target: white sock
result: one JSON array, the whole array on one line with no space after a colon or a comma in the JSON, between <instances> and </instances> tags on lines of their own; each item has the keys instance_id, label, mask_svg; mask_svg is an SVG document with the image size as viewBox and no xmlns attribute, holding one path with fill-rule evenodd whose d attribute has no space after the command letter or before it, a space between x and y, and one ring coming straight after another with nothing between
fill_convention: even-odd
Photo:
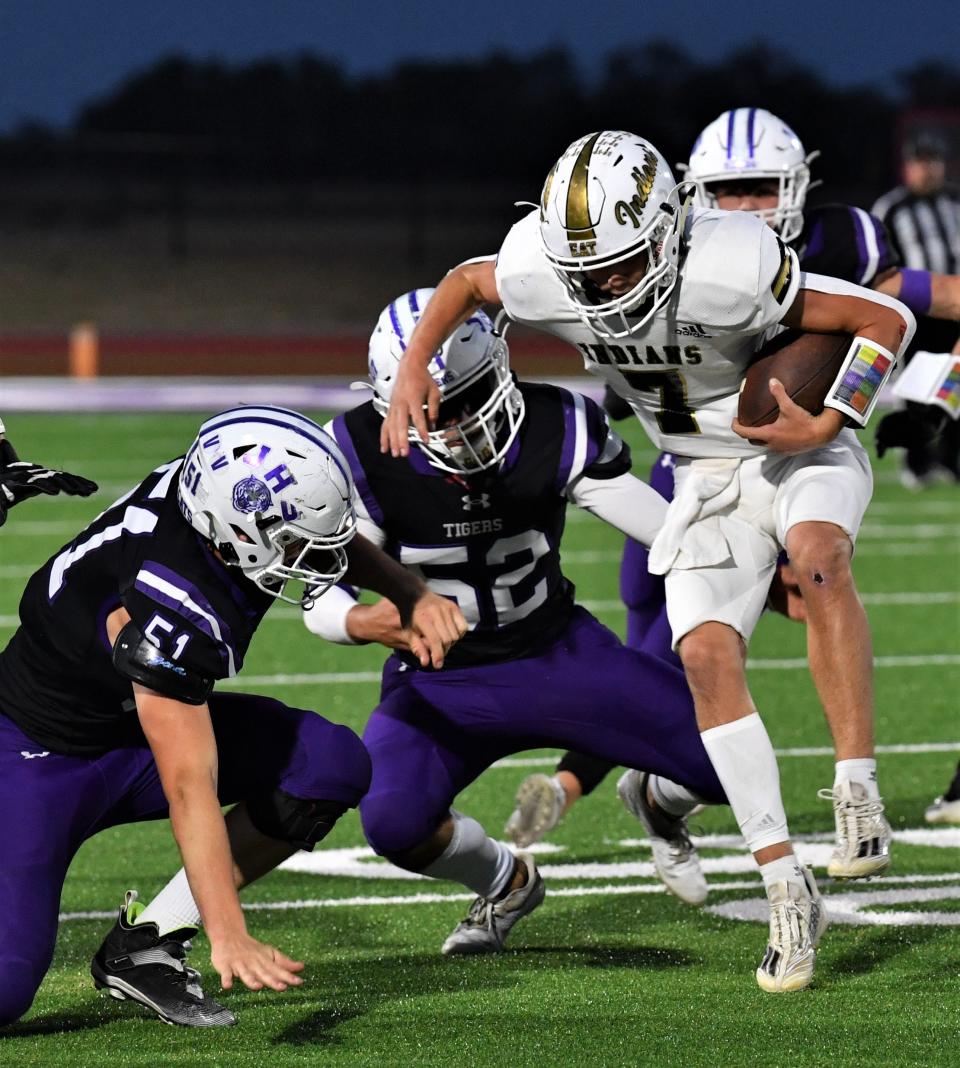
<instances>
[{"instance_id":1,"label":"white sock","mask_svg":"<svg viewBox=\"0 0 960 1068\"><path fill-rule=\"evenodd\" d=\"M754 713L702 732L701 737L747 845L753 853L763 847L789 841L789 835L780 789L778 768L774 751L766 730L758 714Z\"/></svg>"},{"instance_id":2,"label":"white sock","mask_svg":"<svg viewBox=\"0 0 960 1068\"><path fill-rule=\"evenodd\" d=\"M687 788L658 775L651 775L648 781L649 790L658 809L670 816L677 818L685 817L695 808L704 802Z\"/></svg>"},{"instance_id":3,"label":"white sock","mask_svg":"<svg viewBox=\"0 0 960 1068\"><path fill-rule=\"evenodd\" d=\"M836 761L834 787L845 781L857 782L865 787L869 800L880 800L877 779L876 760L872 758L858 758L839 761Z\"/></svg>"},{"instance_id":4,"label":"white sock","mask_svg":"<svg viewBox=\"0 0 960 1068\"><path fill-rule=\"evenodd\" d=\"M157 924L161 936L183 927L200 927L200 913L192 894L184 868L180 870L150 902L135 920L135 924L150 922Z\"/></svg>"},{"instance_id":5,"label":"white sock","mask_svg":"<svg viewBox=\"0 0 960 1068\"><path fill-rule=\"evenodd\" d=\"M768 894L774 884L781 881L794 882L804 882L802 870L795 855L790 854L759 866L759 870Z\"/></svg>"},{"instance_id":6,"label":"white sock","mask_svg":"<svg viewBox=\"0 0 960 1068\"><path fill-rule=\"evenodd\" d=\"M422 870L422 874L435 878L452 880L468 887L480 896L488 899L497 897L506 887L513 874L515 862L514 854L504 845L490 838L476 820L453 810L454 830L450 843L443 854Z\"/></svg>"}]
</instances>

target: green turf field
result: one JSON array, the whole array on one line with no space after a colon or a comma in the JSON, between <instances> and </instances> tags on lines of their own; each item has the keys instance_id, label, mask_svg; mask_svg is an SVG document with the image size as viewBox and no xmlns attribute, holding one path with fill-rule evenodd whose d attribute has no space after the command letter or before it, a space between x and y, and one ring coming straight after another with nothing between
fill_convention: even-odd
<instances>
[{"instance_id":1,"label":"green turf field","mask_svg":"<svg viewBox=\"0 0 960 1068\"><path fill-rule=\"evenodd\" d=\"M442 959L438 947L467 907L461 887L402 877L366 852L355 813L344 819L322 848L247 891L251 932L308 962L305 986L285 993L234 993L225 997L240 1026L210 1033L164 1027L134 1006L101 1000L92 988L87 963L111 921L77 914L113 912L130 885L149 898L179 865L167 824L113 829L85 845L65 887L60 937L54 964L29 1015L0 1039L1 1065L198 1065L259 1066L368 1064L493 1065L826 1065L955 1064L960 1056L960 829L924 827L922 809L949 782L960 748L960 494L954 486L911 495L899 487L892 462L877 465L877 489L857 553L856 570L874 629L881 784L896 838L893 874L865 885L822 885L835 920L822 945L814 989L780 997L759 992L752 974L765 946L765 927L749 917L763 890L725 809L696 817L706 841L701 850L713 889L707 910L696 911L659 892L641 830L616 800L614 776L577 807L539 854L549 887L545 906L514 930L508 952L495 959ZM196 415L10 416L7 427L21 455L99 479L103 491L91 501L40 499L17 508L0 534L0 631L12 634L20 590L29 572L153 466L183 450L201 420ZM753 691L781 758L784 794L792 829L815 866L823 867L832 830L832 811L815 793L833 780L828 735L803 663L804 633L797 625L769 616L762 621L751 650ZM377 697L377 650L326 646L305 631L292 608L277 605L256 637L239 683L360 728ZM625 618L616 600L620 536L590 516L571 513L563 556L583 600L620 632ZM498 834L523 775L552 766L550 753L527 753L483 775L458 804ZM646 471L654 453L634 429L637 469ZM193 954L214 994L204 939Z\"/></svg>"}]
</instances>

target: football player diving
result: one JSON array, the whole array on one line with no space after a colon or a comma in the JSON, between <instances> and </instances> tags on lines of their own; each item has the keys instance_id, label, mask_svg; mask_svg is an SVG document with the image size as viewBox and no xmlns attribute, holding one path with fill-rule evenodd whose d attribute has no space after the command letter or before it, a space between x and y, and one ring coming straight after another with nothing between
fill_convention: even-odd
<instances>
[{"instance_id":1,"label":"football player diving","mask_svg":"<svg viewBox=\"0 0 960 1068\"><path fill-rule=\"evenodd\" d=\"M252 990L300 984L302 964L248 935L236 891L300 848L311 849L366 792L371 774L368 753L355 733L308 711L252 694L212 692L216 680L236 675L260 621L277 598L306 606L345 575L396 600L415 661L441 666L444 652L466 626L458 609L357 534L350 473L337 445L314 422L294 412L267 406L230 409L205 421L185 457L162 464L91 523L31 576L20 603L21 624L0 656L0 801L13 818L0 825L0 1026L16 1021L30 1006L53 955L62 883L79 845L104 828L168 816L186 868L179 899L192 890L191 911L141 912L131 891L92 966L95 983L118 998L136 999L170 1022L207 1026L234 1022L231 1013L203 996L195 971L185 966L186 943L199 916L204 918L214 966L226 988L237 978ZM224 819L220 805L239 802Z\"/></svg>"},{"instance_id":2,"label":"football player diving","mask_svg":"<svg viewBox=\"0 0 960 1068\"><path fill-rule=\"evenodd\" d=\"M72 496L88 497L98 489L97 483L83 477L66 472L49 469L35 463L20 460L12 444L6 436L4 423L0 418L0 527L5 523L9 509L22 501L41 494L54 495L62 493Z\"/></svg>"},{"instance_id":3,"label":"football player diving","mask_svg":"<svg viewBox=\"0 0 960 1068\"><path fill-rule=\"evenodd\" d=\"M576 140L547 176L539 206L510 229L496 257L466 262L444 277L401 359L380 446L395 457L410 454L410 423L424 442L437 425L440 393L427 368L443 339L482 304L502 305L510 318L547 331L578 348L586 366L628 401L654 443L676 457L677 493L651 551L650 570L665 576L668 620L691 689L701 735L746 842L758 863L771 907L769 944L756 975L763 990L799 990L811 982L823 917L811 874L796 863L784 813L775 752L749 692L744 667L747 644L762 610L781 549L788 551L805 603L811 667L841 761L872 761L872 656L867 622L850 567L854 540L873 488L868 456L847 424L866 424L880 388L915 329L912 312L890 297L826 276L801 273L796 252L752 213L695 209L654 145L625 131L601 131ZM780 414L769 426L744 427L736 419L740 384L764 334L780 325L804 332L848 334L853 340L820 414L814 416L793 402L778 381L769 384ZM886 840L874 834L864 848L887 851Z\"/></svg>"},{"instance_id":4,"label":"football player diving","mask_svg":"<svg viewBox=\"0 0 960 1068\"><path fill-rule=\"evenodd\" d=\"M680 670L652 656L631 651L574 600L573 586L561 573L559 549L568 501L574 503L649 544L667 511L663 499L629 473L630 453L596 403L556 386L516 382L509 371L507 348L484 313L476 309L435 351L428 366L442 398L436 428L404 458L381 454L380 433L401 357L434 290L420 289L397 298L381 315L370 342L369 369L373 398L328 424L355 477L359 531L425 580L432 590L459 603L470 628L438 670L423 669L412 652L392 601L358 604L355 591L337 587L305 612L307 628L325 639L346 644L379 642L396 650L384 666L381 699L362 736L374 765L370 790L359 806L364 832L375 851L405 869L463 884L479 896L443 944L444 954L500 952L513 925L543 902L545 889L531 853L515 853L488 835L477 820L452 808L458 794L499 758L530 748L570 744L651 772L658 799L680 794L721 802L724 794L697 731L690 693ZM684 891L694 895L705 888L687 884Z\"/></svg>"},{"instance_id":5,"label":"football player diving","mask_svg":"<svg viewBox=\"0 0 960 1068\"><path fill-rule=\"evenodd\" d=\"M818 153L808 153L788 124L762 108L742 108L724 112L701 132L682 171L695 184L698 207L753 212L797 252L801 269L856 283L900 299L915 315L955 321L960 318L960 277L901 268L882 221L859 208L838 203L806 208L806 196L811 183L810 164ZM886 850L864 850L860 844L888 834L879 818L874 761L863 764L837 759L834 786L822 795L834 801L838 840L845 844L831 864L830 874L843 878L875 874L887 865ZM565 753L552 776L534 773L521 782L505 832L520 845L528 845L548 833L577 799L592 792L613 768L583 754ZM627 608L626 644L679 662L672 650L662 577L648 573L646 546L627 540L620 575L621 596ZM939 407L915 405L883 416L876 430L878 455L893 447L905 447L941 431L949 416ZM771 591L771 600L789 607L791 618L806 619L794 569L782 561ZM960 821L960 773L947 791L926 810L929 822ZM644 820L643 785L638 775L628 771L617 786L627 809ZM663 452L653 464L650 483L669 500L673 497L673 455ZM629 404L608 386L604 404L614 419L632 415ZM655 854L663 867L679 862L678 843L671 852L654 839Z\"/></svg>"}]
</instances>

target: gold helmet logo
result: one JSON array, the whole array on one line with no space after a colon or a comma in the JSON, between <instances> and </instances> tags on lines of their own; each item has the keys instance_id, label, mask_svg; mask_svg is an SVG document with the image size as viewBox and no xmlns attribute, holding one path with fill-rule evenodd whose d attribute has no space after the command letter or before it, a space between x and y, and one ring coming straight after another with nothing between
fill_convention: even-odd
<instances>
[{"instance_id":1,"label":"gold helmet logo","mask_svg":"<svg viewBox=\"0 0 960 1068\"><path fill-rule=\"evenodd\" d=\"M567 192L566 205L566 227L572 255L576 256L585 254L582 250L584 243L596 242L596 234L591 222L588 195L588 184L591 156L600 132L587 139L577 156L572 170Z\"/></svg>"},{"instance_id":2,"label":"gold helmet logo","mask_svg":"<svg viewBox=\"0 0 960 1068\"><path fill-rule=\"evenodd\" d=\"M624 200L618 201L615 206L614 213L617 222L624 226L629 221L636 230L640 227L640 218L652 192L656 176L657 166L657 159L649 148L645 148L643 165L639 167L635 166L631 172L636 184L636 191L629 201Z\"/></svg>"}]
</instances>

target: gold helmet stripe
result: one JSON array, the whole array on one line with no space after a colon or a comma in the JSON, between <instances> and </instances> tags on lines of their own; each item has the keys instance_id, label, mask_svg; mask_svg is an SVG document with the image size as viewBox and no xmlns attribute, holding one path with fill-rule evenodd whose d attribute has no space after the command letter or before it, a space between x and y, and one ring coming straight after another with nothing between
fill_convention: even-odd
<instances>
[{"instance_id":1,"label":"gold helmet stripe","mask_svg":"<svg viewBox=\"0 0 960 1068\"><path fill-rule=\"evenodd\" d=\"M566 212L566 225L569 241L581 241L585 239L595 239L596 235L591 224L588 200L588 187L589 167L593 149L601 133L597 133L588 139L579 153L572 170L567 193Z\"/></svg>"}]
</instances>

